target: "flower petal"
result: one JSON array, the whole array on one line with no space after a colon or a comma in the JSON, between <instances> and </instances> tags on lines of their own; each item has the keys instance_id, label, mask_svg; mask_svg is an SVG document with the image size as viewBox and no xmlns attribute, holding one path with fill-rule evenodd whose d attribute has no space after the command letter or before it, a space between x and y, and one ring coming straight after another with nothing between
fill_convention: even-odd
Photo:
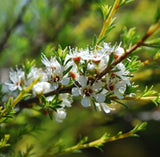
<instances>
[{"instance_id":1,"label":"flower petal","mask_svg":"<svg viewBox=\"0 0 160 157\"><path fill-rule=\"evenodd\" d=\"M105 101L105 95L104 95L100 93L93 96L95 97L96 101L100 103Z\"/></svg>"},{"instance_id":2,"label":"flower petal","mask_svg":"<svg viewBox=\"0 0 160 157\"><path fill-rule=\"evenodd\" d=\"M80 89L75 87L73 88L72 89L72 95L75 96L79 96L80 94Z\"/></svg>"},{"instance_id":3,"label":"flower petal","mask_svg":"<svg viewBox=\"0 0 160 157\"><path fill-rule=\"evenodd\" d=\"M66 85L69 84L69 80L71 80L67 77L63 78L61 81L62 85Z\"/></svg>"},{"instance_id":4,"label":"flower petal","mask_svg":"<svg viewBox=\"0 0 160 157\"><path fill-rule=\"evenodd\" d=\"M86 76L79 76L78 81L82 87L86 86L87 84L87 80Z\"/></svg>"},{"instance_id":5,"label":"flower petal","mask_svg":"<svg viewBox=\"0 0 160 157\"><path fill-rule=\"evenodd\" d=\"M114 110L108 106L104 103L101 104L103 109L105 113L110 113L111 110Z\"/></svg>"},{"instance_id":6,"label":"flower petal","mask_svg":"<svg viewBox=\"0 0 160 157\"><path fill-rule=\"evenodd\" d=\"M84 97L81 101L82 106L85 107L89 107L90 105L90 99L88 97Z\"/></svg>"}]
</instances>

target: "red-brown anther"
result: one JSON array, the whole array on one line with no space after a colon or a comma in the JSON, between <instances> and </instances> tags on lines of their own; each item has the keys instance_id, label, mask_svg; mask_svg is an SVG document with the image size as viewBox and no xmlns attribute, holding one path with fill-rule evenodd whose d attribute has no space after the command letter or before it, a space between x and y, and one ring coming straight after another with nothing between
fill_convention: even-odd
<instances>
[{"instance_id":1,"label":"red-brown anther","mask_svg":"<svg viewBox=\"0 0 160 157\"><path fill-rule=\"evenodd\" d=\"M76 78L76 74L70 71L69 74L74 80Z\"/></svg>"},{"instance_id":2,"label":"red-brown anther","mask_svg":"<svg viewBox=\"0 0 160 157\"><path fill-rule=\"evenodd\" d=\"M91 60L94 62L92 63L99 64L101 60L96 58L99 58L96 56L93 57L96 59Z\"/></svg>"},{"instance_id":3,"label":"red-brown anther","mask_svg":"<svg viewBox=\"0 0 160 157\"><path fill-rule=\"evenodd\" d=\"M20 83L16 82L17 87L19 84L20 86L24 85L24 80L20 80L22 81Z\"/></svg>"},{"instance_id":4,"label":"red-brown anther","mask_svg":"<svg viewBox=\"0 0 160 157\"><path fill-rule=\"evenodd\" d=\"M86 96L90 96L93 92L94 91L90 88L85 88L83 91L83 92L85 95Z\"/></svg>"},{"instance_id":5,"label":"red-brown anther","mask_svg":"<svg viewBox=\"0 0 160 157\"><path fill-rule=\"evenodd\" d=\"M112 91L114 90L114 85L109 85L109 90Z\"/></svg>"},{"instance_id":6,"label":"red-brown anther","mask_svg":"<svg viewBox=\"0 0 160 157\"><path fill-rule=\"evenodd\" d=\"M114 53L114 59L117 59L119 56L118 55Z\"/></svg>"},{"instance_id":7,"label":"red-brown anther","mask_svg":"<svg viewBox=\"0 0 160 157\"><path fill-rule=\"evenodd\" d=\"M51 67L52 70L56 70L56 67L52 66L54 67Z\"/></svg>"},{"instance_id":8,"label":"red-brown anther","mask_svg":"<svg viewBox=\"0 0 160 157\"><path fill-rule=\"evenodd\" d=\"M115 77L117 75L115 73L111 73L111 77Z\"/></svg>"},{"instance_id":9,"label":"red-brown anther","mask_svg":"<svg viewBox=\"0 0 160 157\"><path fill-rule=\"evenodd\" d=\"M81 57L79 56L75 57L72 58L75 63L79 63L81 59Z\"/></svg>"}]
</instances>

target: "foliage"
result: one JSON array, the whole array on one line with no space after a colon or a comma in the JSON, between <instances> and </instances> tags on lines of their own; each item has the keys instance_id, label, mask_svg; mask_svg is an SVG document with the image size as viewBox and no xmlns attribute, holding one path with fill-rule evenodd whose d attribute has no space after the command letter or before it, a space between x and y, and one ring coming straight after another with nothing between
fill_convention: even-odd
<instances>
[{"instance_id":1,"label":"foliage","mask_svg":"<svg viewBox=\"0 0 160 157\"><path fill-rule=\"evenodd\" d=\"M62 1L41 0L37 2L29 0L25 1L13 0L13 2L6 1L3 8L0 7L2 25L0 27L2 36L0 39L0 66L8 66L19 65L9 71L9 80L0 84L0 151L2 156L17 156L21 157L34 156L55 156L73 153L82 153L85 157L85 151L92 150L91 147L102 151L107 143L130 137L139 137L138 132L146 129L146 122L141 122L146 118L140 110L144 111L148 107L150 111L154 110L159 114L160 93L155 82L159 76L159 72L152 76L149 85L145 77L145 71L148 67L153 73L159 65L159 49L160 41L158 36L160 24L159 8L158 7L153 24L153 17L143 19L139 25L138 18L144 17L144 13L149 14L146 6L150 6L151 13L156 4L150 1L141 1L137 4L131 0L115 0L113 5L107 5L105 0L101 1L72 0L68 1L60 0ZM133 6L145 9L140 12L128 9ZM141 74L143 79L140 83L134 79ZM157 116L152 113L151 120L157 120ZM96 22L100 20L103 24L100 32L101 23ZM134 22L133 26L130 25L129 21ZM110 127L110 123L116 125ZM16 12L11 12L12 8ZM141 33L141 29L146 31ZM140 72L144 69L144 73ZM144 26L147 25L148 29ZM146 108L142 105L145 104Z\"/></svg>"}]
</instances>

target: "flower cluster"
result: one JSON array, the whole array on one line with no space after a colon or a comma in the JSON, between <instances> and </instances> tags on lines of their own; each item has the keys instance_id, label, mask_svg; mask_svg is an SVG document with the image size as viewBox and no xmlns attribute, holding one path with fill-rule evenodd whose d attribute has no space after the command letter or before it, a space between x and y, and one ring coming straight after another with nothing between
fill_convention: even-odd
<instances>
[{"instance_id":1,"label":"flower cluster","mask_svg":"<svg viewBox=\"0 0 160 157\"><path fill-rule=\"evenodd\" d=\"M71 99L68 100L68 96L73 97L77 96L81 98L81 103L83 107L87 107L92 106L99 110L103 109L107 114L113 109L107 105L109 97L114 96L119 99L123 99L127 86L131 85L130 83L129 72L123 63L119 63L112 68L109 72L105 74L100 78L97 79L97 76L101 73L113 62L126 52L124 50L120 45L116 46L111 46L107 43L103 43L101 46L97 46L94 48L80 49L76 48L76 49L69 48L69 50L59 50L59 52L55 52L53 56L49 60L43 53L41 56L41 60L44 66L43 68L37 68L34 66L32 66L27 74L25 70L16 68L15 70L12 69L9 74L9 81L3 85L2 90L5 94L3 98L3 102L7 100L8 96L16 97L21 90L26 87L36 79L40 77L39 82L33 86L32 91L32 96L40 96L51 91L55 91L59 89L62 89L66 87L71 87L64 95L59 93L61 101L60 107L55 110L58 111L54 113L56 121L61 122L66 117L66 113L65 108L71 106ZM50 102L50 97L46 99ZM109 102L112 103L112 101Z\"/></svg>"}]
</instances>

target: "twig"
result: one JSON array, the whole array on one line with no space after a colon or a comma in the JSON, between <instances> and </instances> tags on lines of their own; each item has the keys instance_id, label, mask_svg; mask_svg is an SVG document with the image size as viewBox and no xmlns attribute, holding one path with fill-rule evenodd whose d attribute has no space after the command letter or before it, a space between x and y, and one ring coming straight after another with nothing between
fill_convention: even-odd
<instances>
[{"instance_id":1,"label":"twig","mask_svg":"<svg viewBox=\"0 0 160 157\"><path fill-rule=\"evenodd\" d=\"M121 62L129 56L132 52L138 48L143 45L144 41L154 33L160 26L160 21L157 22L157 23L149 27L148 31L147 32L144 37L140 40L134 45L129 49L127 50L125 54L124 54L116 60L111 64L104 69L104 71L103 71L99 74L96 76L97 81L98 80L100 79L106 74L112 70L114 66Z\"/></svg>"},{"instance_id":2,"label":"twig","mask_svg":"<svg viewBox=\"0 0 160 157\"><path fill-rule=\"evenodd\" d=\"M102 28L98 38L97 43L98 43L101 38L105 35L107 28L112 18L119 6L119 4L120 0L115 0L115 2L111 11L107 19L108 20L105 20Z\"/></svg>"},{"instance_id":3,"label":"twig","mask_svg":"<svg viewBox=\"0 0 160 157\"><path fill-rule=\"evenodd\" d=\"M22 23L22 18L25 13L27 9L27 7L31 1L32 0L28 0L24 6L22 8L16 20L13 25L9 28L8 29L6 32L4 37L0 43L0 54L2 52L11 34L16 27L21 23Z\"/></svg>"},{"instance_id":4,"label":"twig","mask_svg":"<svg viewBox=\"0 0 160 157\"><path fill-rule=\"evenodd\" d=\"M44 154L39 157L45 157L45 156L49 157L58 156L56 155L61 155L73 152L76 150L80 150L93 147L99 148L104 144L110 142L116 141L122 139L130 137L137 137L137 134L134 134L142 130L146 127L146 123L142 123L142 124L136 126L131 130L128 132L124 133L120 132L116 135L111 137L107 134L105 134L101 137L98 139L91 142L85 143L79 143L74 146L64 149L62 152L54 153L47 152Z\"/></svg>"}]
</instances>

